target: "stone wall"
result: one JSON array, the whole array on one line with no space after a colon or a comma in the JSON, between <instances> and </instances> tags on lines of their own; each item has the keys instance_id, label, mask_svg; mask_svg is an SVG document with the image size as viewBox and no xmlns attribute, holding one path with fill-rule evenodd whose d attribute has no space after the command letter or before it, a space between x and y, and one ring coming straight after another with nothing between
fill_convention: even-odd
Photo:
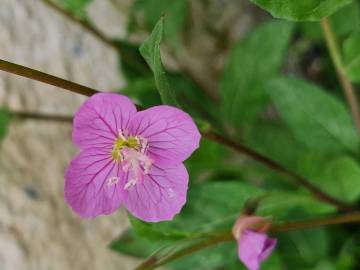
<instances>
[{"instance_id":1,"label":"stone wall","mask_svg":"<svg viewBox=\"0 0 360 270\"><path fill-rule=\"evenodd\" d=\"M132 269L136 262L112 252L105 247L128 226L127 219L123 210L112 216L101 217L95 220L82 220L73 214L63 200L63 175L68 163L76 151L71 142L71 125L64 123L54 123L29 120L16 120L11 123L8 134L2 143L0 153L0 270L35 270L50 269L54 270L93 269L121 270ZM86 85L105 90L117 88L123 84L116 67L116 54L96 39L46 6L39 0L1 0L0 15L0 58L31 67ZM15 110L21 110L70 115L79 107L84 97L43 84L8 74L0 71L0 105L5 105ZM106 7L102 9L101 0L94 2L99 10L106 13ZM114 25L99 21L99 25Z\"/></svg>"}]
</instances>

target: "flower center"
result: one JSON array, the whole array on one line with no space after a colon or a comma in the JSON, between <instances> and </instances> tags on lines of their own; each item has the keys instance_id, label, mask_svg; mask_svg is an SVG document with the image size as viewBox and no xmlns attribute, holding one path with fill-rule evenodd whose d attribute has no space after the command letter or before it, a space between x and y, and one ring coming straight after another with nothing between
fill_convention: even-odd
<instances>
[{"instance_id":1,"label":"flower center","mask_svg":"<svg viewBox=\"0 0 360 270\"><path fill-rule=\"evenodd\" d=\"M126 148L128 148L138 150L140 147L140 142L138 138L136 137L130 136L127 138L123 137L125 136L120 136L115 140L111 153L112 159L117 162L122 160L121 151Z\"/></svg>"},{"instance_id":2,"label":"flower center","mask_svg":"<svg viewBox=\"0 0 360 270\"><path fill-rule=\"evenodd\" d=\"M111 151L111 156L114 162L120 162L120 163L124 172L128 172L128 182L126 183L124 188L127 189L143 181L145 175L149 173L152 165L152 161L146 154L148 144L146 139L135 136L130 136L126 137L119 131L119 136L114 142L113 147Z\"/></svg>"}]
</instances>

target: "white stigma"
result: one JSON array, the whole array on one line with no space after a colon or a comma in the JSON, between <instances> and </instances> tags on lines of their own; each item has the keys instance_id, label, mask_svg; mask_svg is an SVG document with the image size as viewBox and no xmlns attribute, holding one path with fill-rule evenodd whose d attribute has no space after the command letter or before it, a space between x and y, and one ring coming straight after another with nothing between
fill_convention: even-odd
<instances>
[{"instance_id":1,"label":"white stigma","mask_svg":"<svg viewBox=\"0 0 360 270\"><path fill-rule=\"evenodd\" d=\"M122 167L123 171L131 173L131 179L125 184L124 189L128 189L143 181L145 175L149 174L153 161L145 154L141 152L131 148L127 148L121 149L122 163Z\"/></svg>"},{"instance_id":2,"label":"white stigma","mask_svg":"<svg viewBox=\"0 0 360 270\"><path fill-rule=\"evenodd\" d=\"M110 177L107 182L107 186L110 187L113 185L117 184L119 182L119 178L117 177Z\"/></svg>"}]
</instances>

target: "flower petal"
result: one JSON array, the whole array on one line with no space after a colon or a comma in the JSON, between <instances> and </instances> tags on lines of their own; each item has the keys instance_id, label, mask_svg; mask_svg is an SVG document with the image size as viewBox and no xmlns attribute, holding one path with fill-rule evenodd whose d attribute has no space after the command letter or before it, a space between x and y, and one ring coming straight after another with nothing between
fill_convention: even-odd
<instances>
[{"instance_id":1,"label":"flower petal","mask_svg":"<svg viewBox=\"0 0 360 270\"><path fill-rule=\"evenodd\" d=\"M94 95L84 102L75 115L73 127L73 141L80 149L84 149L96 147L100 147L111 148L120 129L127 129L130 119L136 112L136 108L130 99L124 96L112 93L100 93Z\"/></svg>"},{"instance_id":2,"label":"flower petal","mask_svg":"<svg viewBox=\"0 0 360 270\"><path fill-rule=\"evenodd\" d=\"M240 237L238 241L238 254L241 261L246 265L249 270L256 270L260 269L260 263L268 257L271 253L275 247L277 240L270 238L264 233L260 233L249 230L244 230Z\"/></svg>"},{"instance_id":3,"label":"flower petal","mask_svg":"<svg viewBox=\"0 0 360 270\"><path fill-rule=\"evenodd\" d=\"M129 129L132 135L138 135L147 139L149 144L148 153L155 163L163 165L174 165L182 162L190 156L193 151L199 147L200 134L195 124L190 116L186 113L174 107L163 105L159 106L156 106L137 113L136 114L131 121Z\"/></svg>"},{"instance_id":4,"label":"flower petal","mask_svg":"<svg viewBox=\"0 0 360 270\"><path fill-rule=\"evenodd\" d=\"M92 218L102 214L110 214L120 207L122 199L122 192L123 188L121 185L123 176L120 167L119 163L116 163L111 160L109 152L99 149L90 149L88 150L84 150L76 157L71 162L65 176L65 200L78 215L85 218Z\"/></svg>"},{"instance_id":5,"label":"flower petal","mask_svg":"<svg viewBox=\"0 0 360 270\"><path fill-rule=\"evenodd\" d=\"M175 166L162 168L153 165L151 169L150 174L146 175L143 181L126 190L124 194L124 203L126 207L133 215L142 220L149 222L156 222L170 220L179 212L186 201L186 196L188 184L188 174L184 164L179 164Z\"/></svg>"}]
</instances>

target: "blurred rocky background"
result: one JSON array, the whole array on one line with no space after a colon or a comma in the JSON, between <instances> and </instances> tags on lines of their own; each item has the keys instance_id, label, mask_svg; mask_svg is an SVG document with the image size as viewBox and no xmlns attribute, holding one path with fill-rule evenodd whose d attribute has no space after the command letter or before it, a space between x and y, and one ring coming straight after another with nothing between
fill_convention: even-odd
<instances>
[{"instance_id":1,"label":"blurred rocky background","mask_svg":"<svg viewBox=\"0 0 360 270\"><path fill-rule=\"evenodd\" d=\"M87 269L130 269L135 265L133 260L114 253L107 248L108 244L126 228L127 220L125 212L121 211L114 215L99 218L95 220L82 220L74 214L65 203L63 197L63 176L68 163L76 151L71 142L71 124L28 120L16 120L11 123L8 134L1 144L0 157L0 270ZM106 90L118 88L124 83L117 71L117 59L114 52L78 26L47 7L39 0L0 0L0 58L24 65L96 88ZM43 84L12 75L0 71L0 102L13 110L22 110L52 114L71 115L83 101L84 97ZM122 30L121 16L117 24L106 21L114 19L110 16L103 16L98 18L99 23L116 32ZM111 12L102 9L101 0L91 13Z\"/></svg>"}]
</instances>

